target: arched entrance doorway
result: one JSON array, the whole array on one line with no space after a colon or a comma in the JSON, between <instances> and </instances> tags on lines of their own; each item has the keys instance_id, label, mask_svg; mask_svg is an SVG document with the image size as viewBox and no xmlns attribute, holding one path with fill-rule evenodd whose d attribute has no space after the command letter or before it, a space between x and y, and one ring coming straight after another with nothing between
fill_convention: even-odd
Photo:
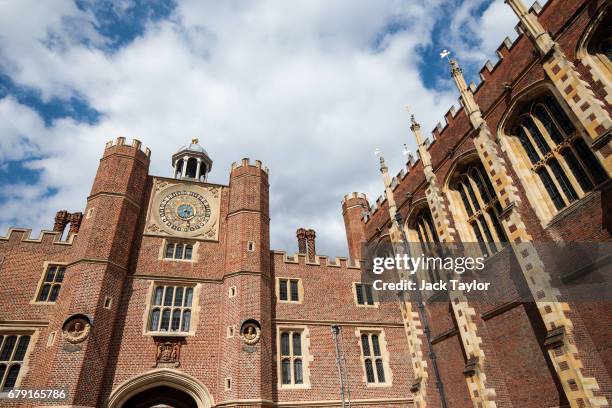
<instances>
[{"instance_id":1,"label":"arched entrance doorway","mask_svg":"<svg viewBox=\"0 0 612 408\"><path fill-rule=\"evenodd\" d=\"M166 386L158 386L146 390L133 396L123 403L122 408L197 408L197 404L193 398L188 394L184 392L174 388Z\"/></svg>"},{"instance_id":2,"label":"arched entrance doorway","mask_svg":"<svg viewBox=\"0 0 612 408\"><path fill-rule=\"evenodd\" d=\"M196 379L177 370L167 369L158 369L135 377L119 385L111 394L107 403L107 408L209 408L214 406L214 400L204 385Z\"/></svg>"}]
</instances>

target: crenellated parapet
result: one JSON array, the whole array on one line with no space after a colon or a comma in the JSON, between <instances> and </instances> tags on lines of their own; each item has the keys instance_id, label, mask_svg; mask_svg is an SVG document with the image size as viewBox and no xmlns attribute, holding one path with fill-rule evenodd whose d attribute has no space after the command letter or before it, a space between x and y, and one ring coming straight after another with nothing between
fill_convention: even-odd
<instances>
[{"instance_id":1,"label":"crenellated parapet","mask_svg":"<svg viewBox=\"0 0 612 408\"><path fill-rule=\"evenodd\" d=\"M243 169L248 168L254 168L259 169L265 173L269 175L269 171L268 167L263 166L261 161L259 160L255 160L253 165L252 163L251 165L250 158L244 158L239 162L233 162L231 166L232 173L235 170Z\"/></svg>"},{"instance_id":2,"label":"crenellated parapet","mask_svg":"<svg viewBox=\"0 0 612 408\"><path fill-rule=\"evenodd\" d=\"M142 145L141 141L137 139L133 139L131 144L126 144L126 138L121 136L114 140L110 140L106 142L105 149L105 157L109 151L109 153L121 151L129 151L130 148L134 150L142 153L145 157L150 158L151 154L151 151L148 147L142 150Z\"/></svg>"},{"instance_id":3,"label":"crenellated parapet","mask_svg":"<svg viewBox=\"0 0 612 408\"><path fill-rule=\"evenodd\" d=\"M73 243L77 234L69 234L65 240L62 240L62 233L54 231L42 230L37 237L31 237L32 229L10 227L5 236L0 236L0 241L8 241L28 243L33 243L46 245L50 244L57 245L72 246Z\"/></svg>"},{"instance_id":4,"label":"crenellated parapet","mask_svg":"<svg viewBox=\"0 0 612 408\"><path fill-rule=\"evenodd\" d=\"M342 200L341 203L343 205L349 202L349 200L356 199L362 199L367 200L367 198L366 194L362 193L354 192L353 193L345 195Z\"/></svg>"},{"instance_id":5,"label":"crenellated parapet","mask_svg":"<svg viewBox=\"0 0 612 408\"><path fill-rule=\"evenodd\" d=\"M331 258L324 255L316 255L312 261L306 254L298 253L291 255L284 251L271 251L273 257L277 260L287 264L306 265L317 266L321 267L354 269L361 270L361 263L359 259L355 259L344 257Z\"/></svg>"}]
</instances>

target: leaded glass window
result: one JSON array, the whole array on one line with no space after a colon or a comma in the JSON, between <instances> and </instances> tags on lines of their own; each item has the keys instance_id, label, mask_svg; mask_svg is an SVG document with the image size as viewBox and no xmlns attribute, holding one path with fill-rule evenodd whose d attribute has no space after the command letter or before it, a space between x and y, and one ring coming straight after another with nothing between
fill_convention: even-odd
<instances>
[{"instance_id":1,"label":"leaded glass window","mask_svg":"<svg viewBox=\"0 0 612 408\"><path fill-rule=\"evenodd\" d=\"M151 332L185 333L190 331L193 295L194 288L182 286L167 286L157 285L154 289L150 309L148 329Z\"/></svg>"}]
</instances>

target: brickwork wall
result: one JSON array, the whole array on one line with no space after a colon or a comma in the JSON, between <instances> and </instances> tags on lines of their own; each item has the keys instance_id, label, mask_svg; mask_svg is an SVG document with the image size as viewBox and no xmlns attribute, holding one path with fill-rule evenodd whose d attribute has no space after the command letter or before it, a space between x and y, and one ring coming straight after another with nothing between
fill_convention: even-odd
<instances>
[{"instance_id":1,"label":"brickwork wall","mask_svg":"<svg viewBox=\"0 0 612 408\"><path fill-rule=\"evenodd\" d=\"M35 302L40 281L43 275L45 262L68 262L73 244L65 241L60 241L60 235L56 233L43 232L40 237L30 237L30 232L25 230L11 230L7 237L0 237L0 275L2 279L0 285L0 291L2 295L0 303L0 334L14 333L23 330L32 336L27 358L20 374L22 378L21 385L25 388L45 388L53 358L53 353L49 353L47 346L49 335L53 330L49 326L49 322L57 311L57 304L41 304ZM22 321L24 328L15 329L17 325L12 322ZM4 403L4 406L24 406L19 403L12 404Z\"/></svg>"},{"instance_id":2,"label":"brickwork wall","mask_svg":"<svg viewBox=\"0 0 612 408\"><path fill-rule=\"evenodd\" d=\"M314 358L310 365L311 387L307 389L288 389L281 387L277 392L278 402L333 400L338 400L340 386L337 373L335 345L330 327L335 324L342 326L342 347L347 367L351 400L384 399L404 399L404 404L411 398L407 392L412 384L412 369L398 302L393 299L380 299L376 307L357 306L353 286L354 282L361 282L361 269L354 267L348 267L346 259L338 261L338 266L328 266L328 259L323 257L318 258L319 265L307 263L304 255L297 255L296 262L287 262L285 253L275 253L273 257L273 277L278 278L297 278L302 280L303 288L303 300L298 304L275 301L275 326L307 325L310 333L310 346L309 353ZM387 341L392 379L392 386L375 387L366 384L364 370L361 360L360 338L356 336L355 331L358 327L382 330ZM274 382L278 383L277 366L274 365ZM386 406L380 402L372 402L372 406Z\"/></svg>"}]
</instances>

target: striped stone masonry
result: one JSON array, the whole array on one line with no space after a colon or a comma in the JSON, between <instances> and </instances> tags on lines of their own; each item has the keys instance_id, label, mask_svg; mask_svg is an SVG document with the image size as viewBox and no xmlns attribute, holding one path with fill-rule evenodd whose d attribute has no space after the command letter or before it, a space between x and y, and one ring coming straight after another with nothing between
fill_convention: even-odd
<instances>
[{"instance_id":1,"label":"striped stone masonry","mask_svg":"<svg viewBox=\"0 0 612 408\"><path fill-rule=\"evenodd\" d=\"M481 347L482 341L478 334L477 326L474 321L475 313L474 309L470 307L466 297L460 290L450 290L449 295L454 316L459 328L459 334L464 348L469 361L477 362L471 367L473 375L466 376L467 384L473 404L478 407L489 408L496 407L495 399L496 393L494 389L487 386L484 367L485 361L485 354ZM424 174L428 184L426 191L426 197L440 241L449 244L455 242L456 232L450 225L451 216L431 163L431 159L422 135L419 124L415 121L413 116L412 120L411 129L416 139L420 157L424 166Z\"/></svg>"},{"instance_id":2,"label":"striped stone masonry","mask_svg":"<svg viewBox=\"0 0 612 408\"><path fill-rule=\"evenodd\" d=\"M475 101L473 93L466 85L461 71L455 64L452 69L452 75L461 94L461 99L464 104L478 110L477 114L469 115L472 126L479 130L473 140L482 164L489 175L503 210L504 215L502 222L508 238L532 294L537 303L538 310L549 332L555 329L564 328L565 335L562 339L562 346L548 351L567 397L572 407L593 407L608 406L605 397L595 397L592 391L600 389L595 378L585 378L581 371L583 365L578 356L578 351L572 339L573 323L566 314L571 309L567 303L553 301L537 302L537 299L559 299L560 293L551 286L551 278L532 243L533 239L527 230L520 213L521 203L515 182L509 174L505 161ZM470 112L466 107L466 113Z\"/></svg>"}]
</instances>

